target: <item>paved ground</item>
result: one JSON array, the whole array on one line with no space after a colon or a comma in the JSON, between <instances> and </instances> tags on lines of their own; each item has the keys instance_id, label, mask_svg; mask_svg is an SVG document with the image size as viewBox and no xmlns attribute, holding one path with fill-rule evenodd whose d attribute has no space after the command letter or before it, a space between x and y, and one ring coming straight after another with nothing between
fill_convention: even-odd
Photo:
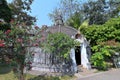
<instances>
[{"instance_id":1,"label":"paved ground","mask_svg":"<svg viewBox=\"0 0 120 80\"><path fill-rule=\"evenodd\" d=\"M94 69L90 70L82 69L82 70L75 74L76 78L75 80L120 80L120 69L112 69L108 71L98 72L98 71ZM56 73L57 74L53 73L53 74L43 72L35 71L29 71L30 74L37 75L49 75L47 74L51 75L55 74L53 75L60 75Z\"/></svg>"},{"instance_id":2,"label":"paved ground","mask_svg":"<svg viewBox=\"0 0 120 80\"><path fill-rule=\"evenodd\" d=\"M100 72L92 74L91 74L84 76L83 75L79 76L78 80L120 80L120 69L115 69L108 71L104 72Z\"/></svg>"}]
</instances>

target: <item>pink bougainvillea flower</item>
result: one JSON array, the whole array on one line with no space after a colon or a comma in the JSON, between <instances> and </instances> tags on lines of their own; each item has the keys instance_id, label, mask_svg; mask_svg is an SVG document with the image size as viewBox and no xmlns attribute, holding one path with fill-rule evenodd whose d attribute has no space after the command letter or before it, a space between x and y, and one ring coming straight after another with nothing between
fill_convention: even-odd
<instances>
[{"instance_id":1,"label":"pink bougainvillea flower","mask_svg":"<svg viewBox=\"0 0 120 80\"><path fill-rule=\"evenodd\" d=\"M41 41L44 41L45 39L45 37L41 37Z\"/></svg>"},{"instance_id":2,"label":"pink bougainvillea flower","mask_svg":"<svg viewBox=\"0 0 120 80\"><path fill-rule=\"evenodd\" d=\"M5 44L4 43L0 43L0 47L5 47Z\"/></svg>"},{"instance_id":3,"label":"pink bougainvillea flower","mask_svg":"<svg viewBox=\"0 0 120 80\"><path fill-rule=\"evenodd\" d=\"M40 39L35 39L35 42L39 43L40 41Z\"/></svg>"},{"instance_id":4,"label":"pink bougainvillea flower","mask_svg":"<svg viewBox=\"0 0 120 80\"><path fill-rule=\"evenodd\" d=\"M17 41L18 42L22 43L23 41L23 39L18 38Z\"/></svg>"},{"instance_id":5,"label":"pink bougainvillea flower","mask_svg":"<svg viewBox=\"0 0 120 80\"><path fill-rule=\"evenodd\" d=\"M33 44L33 46L40 46L38 45L40 44L37 43Z\"/></svg>"},{"instance_id":6,"label":"pink bougainvillea flower","mask_svg":"<svg viewBox=\"0 0 120 80\"><path fill-rule=\"evenodd\" d=\"M38 29L40 28L37 26L35 26L36 31Z\"/></svg>"},{"instance_id":7,"label":"pink bougainvillea flower","mask_svg":"<svg viewBox=\"0 0 120 80\"><path fill-rule=\"evenodd\" d=\"M8 33L12 32L10 31L12 30L7 30Z\"/></svg>"},{"instance_id":8,"label":"pink bougainvillea flower","mask_svg":"<svg viewBox=\"0 0 120 80\"><path fill-rule=\"evenodd\" d=\"M15 20L11 19L10 23L14 23L14 21Z\"/></svg>"},{"instance_id":9,"label":"pink bougainvillea flower","mask_svg":"<svg viewBox=\"0 0 120 80\"><path fill-rule=\"evenodd\" d=\"M0 43L4 43L4 40L0 40Z\"/></svg>"},{"instance_id":10,"label":"pink bougainvillea flower","mask_svg":"<svg viewBox=\"0 0 120 80\"><path fill-rule=\"evenodd\" d=\"M27 64L31 64L33 63L29 61Z\"/></svg>"},{"instance_id":11,"label":"pink bougainvillea flower","mask_svg":"<svg viewBox=\"0 0 120 80\"><path fill-rule=\"evenodd\" d=\"M10 30L8 30L4 33L7 34L8 34L12 31Z\"/></svg>"},{"instance_id":12,"label":"pink bougainvillea flower","mask_svg":"<svg viewBox=\"0 0 120 80\"><path fill-rule=\"evenodd\" d=\"M4 47L5 46L4 41L5 40L0 40L0 47Z\"/></svg>"},{"instance_id":13,"label":"pink bougainvillea flower","mask_svg":"<svg viewBox=\"0 0 120 80\"><path fill-rule=\"evenodd\" d=\"M6 38L10 38L10 36L6 36Z\"/></svg>"}]
</instances>

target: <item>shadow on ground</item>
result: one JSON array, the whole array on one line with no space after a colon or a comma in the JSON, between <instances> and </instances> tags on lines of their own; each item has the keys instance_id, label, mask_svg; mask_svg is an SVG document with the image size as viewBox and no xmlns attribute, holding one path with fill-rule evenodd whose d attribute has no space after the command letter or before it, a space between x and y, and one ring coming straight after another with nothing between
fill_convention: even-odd
<instances>
[{"instance_id":1,"label":"shadow on ground","mask_svg":"<svg viewBox=\"0 0 120 80\"><path fill-rule=\"evenodd\" d=\"M11 68L9 64L4 64L0 63L0 74L5 74L10 72L11 70Z\"/></svg>"},{"instance_id":2,"label":"shadow on ground","mask_svg":"<svg viewBox=\"0 0 120 80\"><path fill-rule=\"evenodd\" d=\"M40 76L42 75L38 76L27 80L60 80L60 78L58 77L46 76Z\"/></svg>"}]
</instances>

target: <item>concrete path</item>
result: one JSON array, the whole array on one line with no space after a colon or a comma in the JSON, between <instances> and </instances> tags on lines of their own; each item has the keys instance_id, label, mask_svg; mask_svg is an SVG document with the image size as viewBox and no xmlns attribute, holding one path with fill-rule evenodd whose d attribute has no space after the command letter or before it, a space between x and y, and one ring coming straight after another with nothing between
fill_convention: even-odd
<instances>
[{"instance_id":1,"label":"concrete path","mask_svg":"<svg viewBox=\"0 0 120 80\"><path fill-rule=\"evenodd\" d=\"M113 69L115 70L111 70L109 71L96 73L85 76L81 76L78 80L120 80L120 69Z\"/></svg>"}]
</instances>

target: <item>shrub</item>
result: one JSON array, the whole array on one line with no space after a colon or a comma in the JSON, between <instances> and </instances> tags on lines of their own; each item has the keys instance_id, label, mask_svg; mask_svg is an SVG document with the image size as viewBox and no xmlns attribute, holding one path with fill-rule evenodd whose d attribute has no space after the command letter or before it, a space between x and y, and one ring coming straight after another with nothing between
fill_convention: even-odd
<instances>
[{"instance_id":1,"label":"shrub","mask_svg":"<svg viewBox=\"0 0 120 80\"><path fill-rule=\"evenodd\" d=\"M91 61L95 67L96 66L99 70L100 69L104 70L107 69L108 65L108 59L112 59L112 55L115 55L113 54L119 50L117 50L115 49L119 47L120 39L120 17L117 18L113 18L107 21L105 24L101 25L96 25L82 26L80 27L81 33L83 33L87 39L88 40L92 41L90 42L92 49L93 54L91 58ZM116 48L113 48L114 47Z\"/></svg>"}]
</instances>

